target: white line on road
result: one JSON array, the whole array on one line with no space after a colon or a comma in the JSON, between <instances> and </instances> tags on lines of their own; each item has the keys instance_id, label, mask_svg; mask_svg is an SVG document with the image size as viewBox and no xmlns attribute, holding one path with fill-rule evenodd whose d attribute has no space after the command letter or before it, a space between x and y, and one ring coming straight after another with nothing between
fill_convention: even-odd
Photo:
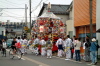
<instances>
[{"instance_id":1,"label":"white line on road","mask_svg":"<svg viewBox=\"0 0 100 66\"><path fill-rule=\"evenodd\" d=\"M41 66L43 65L38 65Z\"/></svg>"},{"instance_id":2,"label":"white line on road","mask_svg":"<svg viewBox=\"0 0 100 66\"><path fill-rule=\"evenodd\" d=\"M24 58L30 61L43 66L51 66L46 64L45 64L41 62L37 61L27 57L23 56Z\"/></svg>"}]
</instances>

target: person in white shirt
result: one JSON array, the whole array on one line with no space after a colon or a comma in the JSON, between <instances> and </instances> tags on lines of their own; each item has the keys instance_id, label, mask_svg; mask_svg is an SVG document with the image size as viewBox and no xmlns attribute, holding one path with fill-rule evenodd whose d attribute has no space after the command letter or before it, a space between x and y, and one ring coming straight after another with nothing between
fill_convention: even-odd
<instances>
[{"instance_id":1,"label":"person in white shirt","mask_svg":"<svg viewBox=\"0 0 100 66\"><path fill-rule=\"evenodd\" d=\"M39 49L38 48L40 40L38 36L36 36L36 40L35 38L33 43L34 45L34 49L33 47L34 51L34 52L37 56L39 53Z\"/></svg>"},{"instance_id":2,"label":"person in white shirt","mask_svg":"<svg viewBox=\"0 0 100 66\"><path fill-rule=\"evenodd\" d=\"M21 43L22 47L20 48L22 53L24 54L27 53L26 50L27 44L28 46L28 40L27 42L26 38L22 38L21 41Z\"/></svg>"},{"instance_id":3,"label":"person in white shirt","mask_svg":"<svg viewBox=\"0 0 100 66\"><path fill-rule=\"evenodd\" d=\"M40 41L38 37L36 37L35 41L34 39L34 44L39 44Z\"/></svg>"},{"instance_id":4,"label":"person in white shirt","mask_svg":"<svg viewBox=\"0 0 100 66\"><path fill-rule=\"evenodd\" d=\"M23 41L24 46L24 50L26 54L27 53L27 49L28 41L25 37Z\"/></svg>"},{"instance_id":5,"label":"person in white shirt","mask_svg":"<svg viewBox=\"0 0 100 66\"><path fill-rule=\"evenodd\" d=\"M4 55L1 55L6 57L6 51L7 45L4 39L2 39L2 54Z\"/></svg>"},{"instance_id":6,"label":"person in white shirt","mask_svg":"<svg viewBox=\"0 0 100 66\"><path fill-rule=\"evenodd\" d=\"M62 57L63 52L64 42L62 38L63 37L59 37L59 38L56 43L56 45L58 48L58 57Z\"/></svg>"},{"instance_id":7,"label":"person in white shirt","mask_svg":"<svg viewBox=\"0 0 100 66\"><path fill-rule=\"evenodd\" d=\"M70 36L68 34L66 38L67 38L65 41L65 48L66 52L65 50L66 54L66 59L64 60L70 60L71 58L71 50L70 49L72 44L72 40L68 37Z\"/></svg>"},{"instance_id":8,"label":"person in white shirt","mask_svg":"<svg viewBox=\"0 0 100 66\"><path fill-rule=\"evenodd\" d=\"M45 56L46 54L46 47L45 49L46 45L46 42L43 37L40 42L41 47L42 45L41 52L41 56Z\"/></svg>"},{"instance_id":9,"label":"person in white shirt","mask_svg":"<svg viewBox=\"0 0 100 66\"><path fill-rule=\"evenodd\" d=\"M87 41L83 40L83 53L84 51L83 55L83 59L84 61L86 56L85 53L85 46L86 42Z\"/></svg>"},{"instance_id":10,"label":"person in white shirt","mask_svg":"<svg viewBox=\"0 0 100 66\"><path fill-rule=\"evenodd\" d=\"M17 40L16 39L17 43L20 42L21 44L21 40L19 36Z\"/></svg>"},{"instance_id":11,"label":"person in white shirt","mask_svg":"<svg viewBox=\"0 0 100 66\"><path fill-rule=\"evenodd\" d=\"M80 50L81 44L80 39L79 37L74 45L75 47L74 46L75 50L76 61L81 61L80 54Z\"/></svg>"}]
</instances>

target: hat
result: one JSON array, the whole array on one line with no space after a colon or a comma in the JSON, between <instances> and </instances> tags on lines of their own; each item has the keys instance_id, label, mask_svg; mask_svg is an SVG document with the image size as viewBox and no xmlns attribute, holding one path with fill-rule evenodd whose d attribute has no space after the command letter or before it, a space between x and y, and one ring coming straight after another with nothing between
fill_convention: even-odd
<instances>
[{"instance_id":1,"label":"hat","mask_svg":"<svg viewBox=\"0 0 100 66\"><path fill-rule=\"evenodd\" d=\"M94 38L91 40L94 42L97 40Z\"/></svg>"}]
</instances>

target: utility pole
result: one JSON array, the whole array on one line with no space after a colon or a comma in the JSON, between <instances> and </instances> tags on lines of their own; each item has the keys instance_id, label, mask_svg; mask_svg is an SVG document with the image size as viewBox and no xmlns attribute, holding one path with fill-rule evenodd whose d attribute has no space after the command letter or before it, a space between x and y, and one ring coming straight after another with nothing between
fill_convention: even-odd
<instances>
[{"instance_id":1,"label":"utility pole","mask_svg":"<svg viewBox=\"0 0 100 66\"><path fill-rule=\"evenodd\" d=\"M29 11L30 9L29 13L30 11L30 30L31 30L31 0L29 0L29 4L30 8ZM30 31L30 35L31 35L31 31Z\"/></svg>"},{"instance_id":2,"label":"utility pole","mask_svg":"<svg viewBox=\"0 0 100 66\"><path fill-rule=\"evenodd\" d=\"M92 39L93 35L92 23L92 0L89 0L89 6L90 18L90 39Z\"/></svg>"},{"instance_id":3,"label":"utility pole","mask_svg":"<svg viewBox=\"0 0 100 66\"><path fill-rule=\"evenodd\" d=\"M25 24L27 27L27 4L25 4Z\"/></svg>"}]
</instances>

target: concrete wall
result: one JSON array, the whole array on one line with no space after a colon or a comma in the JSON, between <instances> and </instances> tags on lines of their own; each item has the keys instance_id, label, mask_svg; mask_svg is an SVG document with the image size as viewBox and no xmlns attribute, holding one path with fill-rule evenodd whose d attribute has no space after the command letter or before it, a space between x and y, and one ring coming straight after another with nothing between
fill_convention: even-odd
<instances>
[{"instance_id":1,"label":"concrete wall","mask_svg":"<svg viewBox=\"0 0 100 66\"><path fill-rule=\"evenodd\" d=\"M72 7L72 17L73 29L73 35L76 35L76 33L74 25L74 0L73 0Z\"/></svg>"},{"instance_id":2,"label":"concrete wall","mask_svg":"<svg viewBox=\"0 0 100 66\"><path fill-rule=\"evenodd\" d=\"M74 22L74 13L73 2L72 4L72 8L70 9L69 16L69 20L66 21L66 23L67 27L66 25L67 30L66 28L67 34L68 35L71 30L73 32L71 34L73 35L71 37L76 34L75 33Z\"/></svg>"},{"instance_id":3,"label":"concrete wall","mask_svg":"<svg viewBox=\"0 0 100 66\"><path fill-rule=\"evenodd\" d=\"M56 15L56 16L61 18L61 19L64 23L65 25L66 21L67 19L68 21L68 15Z\"/></svg>"},{"instance_id":4,"label":"concrete wall","mask_svg":"<svg viewBox=\"0 0 100 66\"><path fill-rule=\"evenodd\" d=\"M66 25L67 36L71 30L72 32L73 30L73 24L72 20L67 20L66 23L67 27Z\"/></svg>"},{"instance_id":5,"label":"concrete wall","mask_svg":"<svg viewBox=\"0 0 100 66\"><path fill-rule=\"evenodd\" d=\"M96 4L96 30L100 29L100 0L95 0L97 1ZM97 41L98 39L98 43L100 46L100 33L96 33ZM100 55L100 50L99 48L98 54Z\"/></svg>"}]
</instances>

